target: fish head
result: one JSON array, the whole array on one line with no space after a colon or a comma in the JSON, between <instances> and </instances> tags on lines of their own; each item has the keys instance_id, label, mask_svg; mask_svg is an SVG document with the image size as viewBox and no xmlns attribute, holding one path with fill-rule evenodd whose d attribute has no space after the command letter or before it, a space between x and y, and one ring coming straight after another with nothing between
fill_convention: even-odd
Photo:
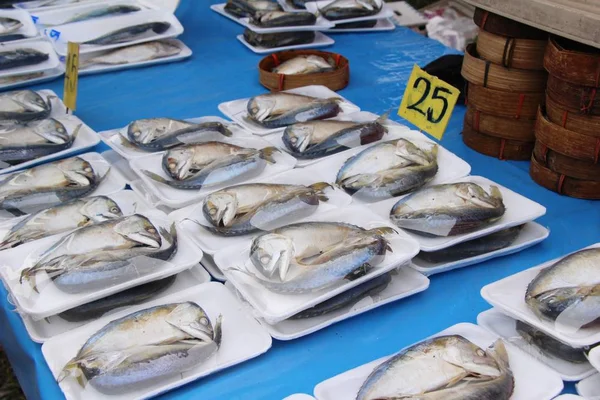
<instances>
[{"instance_id":1,"label":"fish head","mask_svg":"<svg viewBox=\"0 0 600 400\"><path fill-rule=\"evenodd\" d=\"M294 253L294 248L292 240L286 236L274 233L268 233L255 238L251 247L250 258L254 266L266 277L271 278L278 272L280 280L284 281L290 266Z\"/></svg>"},{"instance_id":2,"label":"fish head","mask_svg":"<svg viewBox=\"0 0 600 400\"><path fill-rule=\"evenodd\" d=\"M298 123L291 126L285 133L286 140L296 152L304 152L308 147L310 143L315 129L314 125L305 123Z\"/></svg>"},{"instance_id":3,"label":"fish head","mask_svg":"<svg viewBox=\"0 0 600 400\"><path fill-rule=\"evenodd\" d=\"M122 217L123 213L118 204L108 197L100 196L93 199L86 204L82 210L82 214L86 216L90 220L96 222L100 222L112 219L116 219Z\"/></svg>"},{"instance_id":4,"label":"fish head","mask_svg":"<svg viewBox=\"0 0 600 400\"><path fill-rule=\"evenodd\" d=\"M475 344L464 338L457 336L454 341L454 345L450 346L444 356L444 360L454 365L461 367L467 371L472 375L480 377L497 377L501 375L500 369L495 359L487 352Z\"/></svg>"},{"instance_id":5,"label":"fish head","mask_svg":"<svg viewBox=\"0 0 600 400\"><path fill-rule=\"evenodd\" d=\"M40 112L47 111L50 105L37 93L33 91L29 90L25 90L17 93L12 97L13 101L19 104L25 111L30 112Z\"/></svg>"},{"instance_id":6,"label":"fish head","mask_svg":"<svg viewBox=\"0 0 600 400\"><path fill-rule=\"evenodd\" d=\"M211 342L214 338L214 329L208 316L204 310L198 305L192 302L178 303L176 306L169 314L166 318L167 322L172 326L176 327L186 333L191 337L206 342Z\"/></svg>"},{"instance_id":7,"label":"fish head","mask_svg":"<svg viewBox=\"0 0 600 400\"><path fill-rule=\"evenodd\" d=\"M466 183L462 185L459 185L456 191L456 195L464 200L481 208L496 208L502 205L502 197L494 192L499 192L496 186L492 187L492 195L488 194L481 186L473 183Z\"/></svg>"},{"instance_id":8,"label":"fish head","mask_svg":"<svg viewBox=\"0 0 600 400\"><path fill-rule=\"evenodd\" d=\"M247 107L247 111L250 117L255 120L261 122L265 120L270 116L276 105L276 101L272 98L268 96L262 95L264 96L257 96L250 99Z\"/></svg>"},{"instance_id":9,"label":"fish head","mask_svg":"<svg viewBox=\"0 0 600 400\"><path fill-rule=\"evenodd\" d=\"M84 187L92 185L96 180L96 176L93 167L88 161L78 157L75 157L60 161L57 165L61 171L71 187Z\"/></svg>"},{"instance_id":10,"label":"fish head","mask_svg":"<svg viewBox=\"0 0 600 400\"><path fill-rule=\"evenodd\" d=\"M114 229L117 233L133 242L137 243L137 246L144 247L149 247L159 249L162 245L162 239L156 227L144 216L138 214L125 218L116 224Z\"/></svg>"},{"instance_id":11,"label":"fish head","mask_svg":"<svg viewBox=\"0 0 600 400\"><path fill-rule=\"evenodd\" d=\"M34 129L37 134L43 137L50 142L56 144L64 144L70 141L71 138L66 129L64 125L60 122L52 118L50 118L40 122L40 123L36 125Z\"/></svg>"},{"instance_id":12,"label":"fish head","mask_svg":"<svg viewBox=\"0 0 600 400\"><path fill-rule=\"evenodd\" d=\"M170 176L179 180L183 180L193 175L192 166L193 164L194 150L190 148L176 148L165 153L163 160L163 164Z\"/></svg>"},{"instance_id":13,"label":"fish head","mask_svg":"<svg viewBox=\"0 0 600 400\"><path fill-rule=\"evenodd\" d=\"M231 225L231 223L235 217L238 209L238 200L236 195L232 193L223 191L210 194L206 199L204 205L211 223L215 226L223 226L227 227Z\"/></svg>"},{"instance_id":14,"label":"fish head","mask_svg":"<svg viewBox=\"0 0 600 400\"><path fill-rule=\"evenodd\" d=\"M419 165L427 165L431 163L430 156L425 152L411 142L407 140L403 139L399 139L396 144L395 154L400 157Z\"/></svg>"},{"instance_id":15,"label":"fish head","mask_svg":"<svg viewBox=\"0 0 600 400\"><path fill-rule=\"evenodd\" d=\"M151 143L157 139L162 134L165 132L165 126L161 124L157 124L152 122L152 120L142 119L130 123L127 129L127 135L129 140L135 143L141 143L146 144Z\"/></svg>"}]
</instances>

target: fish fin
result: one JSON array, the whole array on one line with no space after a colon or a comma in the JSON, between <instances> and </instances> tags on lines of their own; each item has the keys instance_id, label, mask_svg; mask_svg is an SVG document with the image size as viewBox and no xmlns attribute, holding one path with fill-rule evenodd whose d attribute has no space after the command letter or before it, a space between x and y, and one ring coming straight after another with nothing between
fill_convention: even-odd
<instances>
[{"instance_id":1,"label":"fish fin","mask_svg":"<svg viewBox=\"0 0 600 400\"><path fill-rule=\"evenodd\" d=\"M74 130L71 135L72 141L76 141L75 140L79 133L81 128L82 128L83 124L78 124Z\"/></svg>"},{"instance_id":2,"label":"fish fin","mask_svg":"<svg viewBox=\"0 0 600 400\"><path fill-rule=\"evenodd\" d=\"M368 232L374 233L382 236L396 234L398 236L399 232L393 228L385 226L379 226L381 227L376 227L368 230Z\"/></svg>"},{"instance_id":3,"label":"fish fin","mask_svg":"<svg viewBox=\"0 0 600 400\"><path fill-rule=\"evenodd\" d=\"M145 170L141 170L146 176L160 183L167 184L165 185L170 185L171 183L170 181L164 178L157 174L150 171Z\"/></svg>"},{"instance_id":4,"label":"fish fin","mask_svg":"<svg viewBox=\"0 0 600 400\"><path fill-rule=\"evenodd\" d=\"M431 160L432 162L437 161L439 147L436 143L431 149L429 152L429 153L431 156Z\"/></svg>"},{"instance_id":5,"label":"fish fin","mask_svg":"<svg viewBox=\"0 0 600 400\"><path fill-rule=\"evenodd\" d=\"M498 339L487 351L490 355L497 363L501 371L504 373L512 374L510 368L509 360L509 356L504 342L502 339Z\"/></svg>"},{"instance_id":6,"label":"fish fin","mask_svg":"<svg viewBox=\"0 0 600 400\"><path fill-rule=\"evenodd\" d=\"M220 347L222 339L222 322L223 318L222 314L219 314L216 321L213 331L213 340L218 347Z\"/></svg>"},{"instance_id":7,"label":"fish fin","mask_svg":"<svg viewBox=\"0 0 600 400\"><path fill-rule=\"evenodd\" d=\"M350 273L350 274L346 275L344 279L351 281L353 281L362 277L368 274L373 268L370 264L366 263L365 263L355 270Z\"/></svg>"},{"instance_id":8,"label":"fish fin","mask_svg":"<svg viewBox=\"0 0 600 400\"><path fill-rule=\"evenodd\" d=\"M4 211L5 211L16 217L18 217L26 215L26 213L18 209L14 208L5 208Z\"/></svg>"},{"instance_id":9,"label":"fish fin","mask_svg":"<svg viewBox=\"0 0 600 400\"><path fill-rule=\"evenodd\" d=\"M280 150L274 147L268 147L261 149L259 152L260 158L261 158L271 163L275 164L276 160L273 158L273 154L277 152L280 152Z\"/></svg>"},{"instance_id":10,"label":"fish fin","mask_svg":"<svg viewBox=\"0 0 600 400\"><path fill-rule=\"evenodd\" d=\"M57 383L61 382L68 377L71 376L75 377L79 385L83 388L86 386L87 380L83 374L80 368L79 363L79 359L75 358L69 361L63 368L56 379Z\"/></svg>"},{"instance_id":11,"label":"fish fin","mask_svg":"<svg viewBox=\"0 0 600 400\"><path fill-rule=\"evenodd\" d=\"M314 206L318 206L319 204L319 197L315 198L315 196L308 194L303 194L298 197L303 203Z\"/></svg>"},{"instance_id":12,"label":"fish fin","mask_svg":"<svg viewBox=\"0 0 600 400\"><path fill-rule=\"evenodd\" d=\"M118 134L118 135L120 139L120 144L124 147L126 148L139 150L139 148L126 139L120 134Z\"/></svg>"},{"instance_id":13,"label":"fish fin","mask_svg":"<svg viewBox=\"0 0 600 400\"><path fill-rule=\"evenodd\" d=\"M331 97L329 98L323 99L323 101L333 101L337 103L342 103L345 101L342 98L338 97Z\"/></svg>"},{"instance_id":14,"label":"fish fin","mask_svg":"<svg viewBox=\"0 0 600 400\"><path fill-rule=\"evenodd\" d=\"M172 245L176 243L177 241L177 232L175 223L172 223L168 231L163 227L159 227L159 233Z\"/></svg>"},{"instance_id":15,"label":"fish fin","mask_svg":"<svg viewBox=\"0 0 600 400\"><path fill-rule=\"evenodd\" d=\"M494 198L502 200L503 198L502 194L498 187L495 185L490 185L490 196Z\"/></svg>"},{"instance_id":16,"label":"fish fin","mask_svg":"<svg viewBox=\"0 0 600 400\"><path fill-rule=\"evenodd\" d=\"M326 189L329 188L333 189L335 187L331 184L326 182L318 182L307 186L310 188L311 188L317 192L322 192Z\"/></svg>"},{"instance_id":17,"label":"fish fin","mask_svg":"<svg viewBox=\"0 0 600 400\"><path fill-rule=\"evenodd\" d=\"M389 119L390 113L391 115L392 108L389 109L383 114L378 117L375 121L376 122L382 125L384 125Z\"/></svg>"}]
</instances>

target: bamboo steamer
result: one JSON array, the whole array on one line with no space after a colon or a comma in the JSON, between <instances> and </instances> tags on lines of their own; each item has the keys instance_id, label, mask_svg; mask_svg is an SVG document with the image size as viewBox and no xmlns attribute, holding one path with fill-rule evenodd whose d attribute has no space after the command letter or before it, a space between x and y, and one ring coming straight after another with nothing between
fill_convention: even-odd
<instances>
[{"instance_id":1,"label":"bamboo steamer","mask_svg":"<svg viewBox=\"0 0 600 400\"><path fill-rule=\"evenodd\" d=\"M529 70L544 70L544 57L547 40L519 39L498 35L484 31L480 31L476 45L476 49L481 58L508 68L513 68Z\"/></svg>"},{"instance_id":2,"label":"bamboo steamer","mask_svg":"<svg viewBox=\"0 0 600 400\"><path fill-rule=\"evenodd\" d=\"M262 59L259 63L259 80L262 85L272 91L278 91L313 85L323 85L334 91L340 90L344 88L348 85L350 76L349 62L346 58L339 54L329 52L314 50L291 50L272 54ZM282 63L299 55L314 55L322 57L327 60L331 58L336 63L336 68L334 71L319 73L296 75L289 75L279 74L271 72L274 68Z\"/></svg>"},{"instance_id":3,"label":"bamboo steamer","mask_svg":"<svg viewBox=\"0 0 600 400\"><path fill-rule=\"evenodd\" d=\"M574 111L565 108L558 104L552 96L548 93L546 100L546 116L551 122L569 130L590 136L600 136L600 116L582 115Z\"/></svg>"},{"instance_id":4,"label":"bamboo steamer","mask_svg":"<svg viewBox=\"0 0 600 400\"><path fill-rule=\"evenodd\" d=\"M513 141L486 135L476 131L469 123L469 121L465 120L462 134L464 143L472 149L482 154L498 158L502 160L529 160L535 144L531 142Z\"/></svg>"},{"instance_id":5,"label":"bamboo steamer","mask_svg":"<svg viewBox=\"0 0 600 400\"><path fill-rule=\"evenodd\" d=\"M474 17L474 22L484 31L499 35L502 35L517 38L541 40L546 40L549 34L543 31L518 22L487 11L477 7Z\"/></svg>"},{"instance_id":6,"label":"bamboo steamer","mask_svg":"<svg viewBox=\"0 0 600 400\"><path fill-rule=\"evenodd\" d=\"M484 113L469 105L465 117L465 119L474 130L480 133L503 139L525 142L535 142L534 130L535 126L535 119L522 119L510 118Z\"/></svg>"},{"instance_id":7,"label":"bamboo steamer","mask_svg":"<svg viewBox=\"0 0 600 400\"><path fill-rule=\"evenodd\" d=\"M556 172L556 173L583 180L600 181L600 164L594 164L566 156L559 153L551 149L539 140L535 143L534 152L536 159L541 165Z\"/></svg>"},{"instance_id":8,"label":"bamboo steamer","mask_svg":"<svg viewBox=\"0 0 600 400\"><path fill-rule=\"evenodd\" d=\"M562 38L552 37L549 40L544 60L544 66L549 73L560 79L577 85L593 87L597 88L600 87L600 50Z\"/></svg>"},{"instance_id":9,"label":"bamboo steamer","mask_svg":"<svg viewBox=\"0 0 600 400\"><path fill-rule=\"evenodd\" d=\"M544 187L560 194L583 199L600 199L600 181L583 180L577 179L554 171L546 167L536 159L536 155L532 155L530 169L530 175L535 182Z\"/></svg>"},{"instance_id":10,"label":"bamboo steamer","mask_svg":"<svg viewBox=\"0 0 600 400\"><path fill-rule=\"evenodd\" d=\"M547 73L544 71L536 71L508 68L490 62L479 58L475 45L472 44L467 47L463 63L462 72L463 77L471 83L493 89L517 92L541 92L545 90L547 79Z\"/></svg>"},{"instance_id":11,"label":"bamboo steamer","mask_svg":"<svg viewBox=\"0 0 600 400\"><path fill-rule=\"evenodd\" d=\"M573 84L562 80L553 75L549 75L547 86L547 93L552 99L557 104L562 108L575 113L600 116L600 89Z\"/></svg>"},{"instance_id":12,"label":"bamboo steamer","mask_svg":"<svg viewBox=\"0 0 600 400\"><path fill-rule=\"evenodd\" d=\"M482 112L495 115L513 118L536 118L539 105L543 103L545 96L544 92L511 92L496 90L469 83L467 86L467 103Z\"/></svg>"}]
</instances>

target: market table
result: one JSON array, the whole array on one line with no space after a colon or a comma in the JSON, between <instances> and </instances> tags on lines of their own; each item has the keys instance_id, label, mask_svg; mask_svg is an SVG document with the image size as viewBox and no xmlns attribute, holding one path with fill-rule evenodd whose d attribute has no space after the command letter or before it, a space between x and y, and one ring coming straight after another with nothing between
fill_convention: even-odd
<instances>
[{"instance_id":1,"label":"market table","mask_svg":"<svg viewBox=\"0 0 600 400\"><path fill-rule=\"evenodd\" d=\"M547 207L547 215L539 220L552 231L550 237L542 244L513 255L432 277L430 289L420 294L382 307L300 339L289 342L274 341L272 349L255 359L185 386L162 396L171 399L279 399L296 392L312 393L314 386L323 380L362 364L391 353L459 322L475 322L477 314L489 308L478 293L484 285L564 254L600 241L600 207L592 202L563 197L535 185L528 176L528 162L505 162L481 155L464 146L460 136L465 107L459 106L455 111L442 144L472 165L472 175L483 175ZM249 96L265 91L258 83L257 64L261 57L250 52L234 38L243 28L209 10L209 1L183 0L177 14L186 30L181 39L195 52L193 58L186 62L80 78L77 115L97 131L123 126L135 119L160 116L187 118L220 114L216 108L220 102ZM398 107L410 72L415 62L422 66L442 55L454 51L407 29L399 28L392 32L361 34L335 34L336 44L329 49L348 57L351 68L351 84L340 93L367 111L382 113ZM63 395L46 365L38 345L30 340L19 317L8 302L6 290L0 288L0 342L7 354L24 391L29 399L62 399ZM50 88L62 94L62 81L32 87L33 89ZM571 384L566 391L573 392Z\"/></svg>"}]
</instances>

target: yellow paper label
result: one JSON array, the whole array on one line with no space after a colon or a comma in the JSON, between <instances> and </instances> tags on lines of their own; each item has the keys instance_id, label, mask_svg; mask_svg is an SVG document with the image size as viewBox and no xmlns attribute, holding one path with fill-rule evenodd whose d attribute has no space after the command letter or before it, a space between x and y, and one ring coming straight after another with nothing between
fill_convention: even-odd
<instances>
[{"instance_id":1,"label":"yellow paper label","mask_svg":"<svg viewBox=\"0 0 600 400\"><path fill-rule=\"evenodd\" d=\"M67 55L66 66L64 90L64 102L67 108L73 111L76 109L77 94L78 86L79 55L79 44L77 43L69 42Z\"/></svg>"},{"instance_id":2,"label":"yellow paper label","mask_svg":"<svg viewBox=\"0 0 600 400\"><path fill-rule=\"evenodd\" d=\"M402 117L439 140L441 140L449 121L460 92L459 90L434 76L430 75L415 65L408 82L400 107L397 114Z\"/></svg>"}]
</instances>

